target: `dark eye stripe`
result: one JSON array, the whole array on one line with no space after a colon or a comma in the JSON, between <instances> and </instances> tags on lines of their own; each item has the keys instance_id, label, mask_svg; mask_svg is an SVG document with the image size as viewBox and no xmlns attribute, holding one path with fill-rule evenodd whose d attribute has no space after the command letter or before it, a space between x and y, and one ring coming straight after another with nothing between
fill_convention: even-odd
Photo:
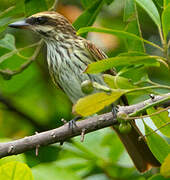
<instances>
[{"instance_id":1,"label":"dark eye stripe","mask_svg":"<svg viewBox=\"0 0 170 180\"><path fill-rule=\"evenodd\" d=\"M32 25L42 25L46 23L47 21L48 23L48 18L46 17L36 17L38 18L34 17L30 17L32 18L29 18L25 21L28 23Z\"/></svg>"},{"instance_id":2,"label":"dark eye stripe","mask_svg":"<svg viewBox=\"0 0 170 180\"><path fill-rule=\"evenodd\" d=\"M47 22L49 20L45 17L40 17L36 18L36 20L39 24L43 24Z\"/></svg>"}]
</instances>

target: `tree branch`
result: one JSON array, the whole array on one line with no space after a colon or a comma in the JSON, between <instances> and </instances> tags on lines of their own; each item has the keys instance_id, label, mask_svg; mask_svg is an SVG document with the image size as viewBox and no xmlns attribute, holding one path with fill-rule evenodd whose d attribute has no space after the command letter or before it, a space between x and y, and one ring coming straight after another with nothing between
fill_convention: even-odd
<instances>
[{"instance_id":1,"label":"tree branch","mask_svg":"<svg viewBox=\"0 0 170 180\"><path fill-rule=\"evenodd\" d=\"M44 132L36 134L32 136L27 137L17 140L5 143L0 143L0 158L7 156L18 154L25 152L32 149L36 149L37 147L44 146L55 143L59 142L63 142L70 138L80 135L82 135L82 131L84 131L87 133L100 129L111 126L117 123L117 120L113 120L113 117L111 112L104 114L93 117L80 121L75 124L78 126L73 127L73 129L69 128L68 123L58 128ZM152 98L140 103L134 105L128 106L119 106L118 109L119 112L123 112L130 115L131 114L142 109L143 109L143 113L146 109L143 107L150 104L150 106L161 105L165 103L165 98L168 102L168 99L170 99L170 93L169 93L162 96L155 96L154 99Z\"/></svg>"}]
</instances>

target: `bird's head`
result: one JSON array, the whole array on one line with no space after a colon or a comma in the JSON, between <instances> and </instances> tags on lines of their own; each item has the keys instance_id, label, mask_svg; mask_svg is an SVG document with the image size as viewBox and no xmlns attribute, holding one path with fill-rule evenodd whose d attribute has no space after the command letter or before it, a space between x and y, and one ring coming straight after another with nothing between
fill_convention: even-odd
<instances>
[{"instance_id":1,"label":"bird's head","mask_svg":"<svg viewBox=\"0 0 170 180\"><path fill-rule=\"evenodd\" d=\"M70 23L65 17L58 13L50 11L45 11L47 12L41 12L33 15L23 20L15 22L11 24L9 24L9 27L24 29L28 29L33 31L39 34L45 39L49 39L55 37L56 37L59 35L71 35L76 36L76 32L75 30Z\"/></svg>"}]
</instances>

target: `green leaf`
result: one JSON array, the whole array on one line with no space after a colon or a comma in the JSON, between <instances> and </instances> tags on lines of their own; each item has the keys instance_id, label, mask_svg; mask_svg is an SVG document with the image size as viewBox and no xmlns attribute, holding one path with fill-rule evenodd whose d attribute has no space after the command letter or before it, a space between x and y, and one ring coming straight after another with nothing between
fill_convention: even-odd
<instances>
[{"instance_id":1,"label":"green leaf","mask_svg":"<svg viewBox=\"0 0 170 180\"><path fill-rule=\"evenodd\" d=\"M26 152L25 154L26 158L27 165L29 165L31 167L37 165L41 163L45 163L55 161L57 160L60 149L58 146L46 146L44 147L39 149L38 155L39 156L35 158L35 152L34 150ZM48 156L45 155L48 154Z\"/></svg>"},{"instance_id":2,"label":"green leaf","mask_svg":"<svg viewBox=\"0 0 170 180\"><path fill-rule=\"evenodd\" d=\"M99 73L105 71L114 67L125 66L133 65L142 64L146 65L159 66L159 62L157 62L157 59L153 56L132 56L134 57L128 56L121 56L123 57L116 56L118 57L114 57L106 59L96 62L89 64L86 70L84 71L87 73Z\"/></svg>"},{"instance_id":3,"label":"green leaf","mask_svg":"<svg viewBox=\"0 0 170 180\"><path fill-rule=\"evenodd\" d=\"M86 9L92 5L92 1L90 0L81 0L81 2L82 6ZM107 5L108 3L108 5L112 3L114 0L104 0Z\"/></svg>"},{"instance_id":4,"label":"green leaf","mask_svg":"<svg viewBox=\"0 0 170 180\"><path fill-rule=\"evenodd\" d=\"M165 9L167 5L168 6L170 2L170 0L164 0L164 7Z\"/></svg>"},{"instance_id":5,"label":"green leaf","mask_svg":"<svg viewBox=\"0 0 170 180\"><path fill-rule=\"evenodd\" d=\"M116 135L113 130L109 128L105 128L95 132L91 132L90 134L87 134L87 141L84 141L84 143L79 142L79 137L75 137L74 140L73 146L80 150L85 154L87 155L84 158L89 161L92 159L96 158L98 159L98 163L97 161L93 162L95 164L93 165L104 165L100 162L102 161L102 162L104 161L102 160L116 163L119 159L124 150L122 143L121 143L119 138ZM92 162L88 162L91 164ZM82 152L80 155L81 156ZM95 152L94 150L95 148Z\"/></svg>"},{"instance_id":6,"label":"green leaf","mask_svg":"<svg viewBox=\"0 0 170 180\"><path fill-rule=\"evenodd\" d=\"M0 47L1 47L11 50L15 50L16 49L15 44L15 37L11 34L6 34L4 38L0 40Z\"/></svg>"},{"instance_id":7,"label":"green leaf","mask_svg":"<svg viewBox=\"0 0 170 180\"><path fill-rule=\"evenodd\" d=\"M133 40L139 40L159 49L162 51L164 50L159 46L155 44L140 37L135 35L136 34L126 32L126 31L115 30L106 28L102 28L90 27L85 27L80 29L79 29L77 33L78 35L89 32L97 32L110 34L115 35L121 38L127 38Z\"/></svg>"},{"instance_id":8,"label":"green leaf","mask_svg":"<svg viewBox=\"0 0 170 180\"><path fill-rule=\"evenodd\" d=\"M146 67L143 65L134 65L130 66L126 66L121 69L118 73L119 75L127 78L131 80L132 80L133 83L137 83L139 81L143 80L143 79L147 74ZM135 77L134 75L135 73Z\"/></svg>"},{"instance_id":9,"label":"green leaf","mask_svg":"<svg viewBox=\"0 0 170 180\"><path fill-rule=\"evenodd\" d=\"M100 169L106 171L109 176L110 177L114 179L130 179L131 174L134 170L134 168L127 168L123 167L130 164L130 159L128 158L123 160L123 162L124 163L120 163L120 159L122 157L124 150L123 146L118 137L111 128L106 128L98 131L87 134L86 140L83 143L79 142L80 137L75 137L74 140L72 147L73 146L77 147L76 148L73 153L73 148L69 148L71 149L70 153L74 154L75 153L79 154L80 157L84 156L84 160L88 161L87 167L90 172L95 171L96 167L100 167ZM117 166L117 161L121 164L118 164L121 166ZM63 155L65 154L63 151Z\"/></svg>"},{"instance_id":10,"label":"green leaf","mask_svg":"<svg viewBox=\"0 0 170 180\"><path fill-rule=\"evenodd\" d=\"M33 180L33 177L30 169L26 164L18 162L10 162L5 164L1 166L0 167L0 179L3 180Z\"/></svg>"},{"instance_id":11,"label":"green leaf","mask_svg":"<svg viewBox=\"0 0 170 180\"><path fill-rule=\"evenodd\" d=\"M128 32L132 33L142 38L142 36L141 32L138 18L138 14L135 2L134 0L126 0L126 2L124 10L124 20L128 22L128 24L125 30ZM135 51L144 52L144 45L142 41L138 40L133 40L133 41L128 39L126 40L127 44L128 51Z\"/></svg>"},{"instance_id":12,"label":"green leaf","mask_svg":"<svg viewBox=\"0 0 170 180\"><path fill-rule=\"evenodd\" d=\"M143 42L139 40L135 40L133 41L129 39L127 39L127 47L128 51L137 51L142 52L146 51L144 49L144 44ZM139 20L135 19L137 20L134 20L128 23L126 31L132 33L136 34L137 36L141 36L140 32L140 28L138 23L137 21Z\"/></svg>"},{"instance_id":13,"label":"green leaf","mask_svg":"<svg viewBox=\"0 0 170 180\"><path fill-rule=\"evenodd\" d=\"M124 21L128 21L127 22L132 20L133 18L134 20L134 14L135 16L134 11L135 11L134 8L135 1L133 0L126 0L125 3L124 12L124 16L123 17Z\"/></svg>"},{"instance_id":14,"label":"green leaf","mask_svg":"<svg viewBox=\"0 0 170 180\"><path fill-rule=\"evenodd\" d=\"M82 6L86 9L87 8L91 5L91 0L81 0L81 2Z\"/></svg>"},{"instance_id":15,"label":"green leaf","mask_svg":"<svg viewBox=\"0 0 170 180\"><path fill-rule=\"evenodd\" d=\"M163 30L164 38L167 39L167 36L169 32L170 28L170 20L169 22L170 18L170 5L168 5L164 10L162 14L162 24Z\"/></svg>"},{"instance_id":16,"label":"green leaf","mask_svg":"<svg viewBox=\"0 0 170 180\"><path fill-rule=\"evenodd\" d=\"M154 4L156 5L159 12L161 11L159 10L163 10L163 0L153 0Z\"/></svg>"},{"instance_id":17,"label":"green leaf","mask_svg":"<svg viewBox=\"0 0 170 180\"><path fill-rule=\"evenodd\" d=\"M97 32L110 34L115 35L119 37L126 38L134 39L144 41L144 39L140 38L141 37L134 35L136 34L126 32L126 31L115 30L106 28L102 28L90 27L86 27L79 29L77 33L79 35L83 33L90 32Z\"/></svg>"},{"instance_id":18,"label":"green leaf","mask_svg":"<svg viewBox=\"0 0 170 180\"><path fill-rule=\"evenodd\" d=\"M104 4L104 0L95 0L95 1L91 1L92 3L90 4L92 5L88 7L76 20L73 24L73 25L75 28L77 30L83 27L92 25L94 22L101 9Z\"/></svg>"},{"instance_id":19,"label":"green leaf","mask_svg":"<svg viewBox=\"0 0 170 180\"><path fill-rule=\"evenodd\" d=\"M4 15L9 12L15 8L15 6L12 6L8 8L7 9L0 13L0 17L2 16L6 16Z\"/></svg>"},{"instance_id":20,"label":"green leaf","mask_svg":"<svg viewBox=\"0 0 170 180\"><path fill-rule=\"evenodd\" d=\"M114 0L104 0L106 4L110 5Z\"/></svg>"},{"instance_id":21,"label":"green leaf","mask_svg":"<svg viewBox=\"0 0 170 180\"><path fill-rule=\"evenodd\" d=\"M45 0L27 0L23 1L25 2L25 10L26 16L29 16L38 12L44 11L47 10L47 5Z\"/></svg>"},{"instance_id":22,"label":"green leaf","mask_svg":"<svg viewBox=\"0 0 170 180\"><path fill-rule=\"evenodd\" d=\"M113 90L115 91L109 94L103 93L105 92L97 93L93 94L80 99L77 102L74 106L72 111L80 115L85 117L93 114L103 109L104 107L109 105L115 101L126 92L122 90Z\"/></svg>"},{"instance_id":23,"label":"green leaf","mask_svg":"<svg viewBox=\"0 0 170 180\"><path fill-rule=\"evenodd\" d=\"M1 18L8 17L12 17L14 18L23 16L23 15L25 12L24 4L24 0L14 0L16 1L11 1L11 4L10 3L10 1L8 5L9 5L13 5L8 8L9 9L6 9L4 13L1 14Z\"/></svg>"},{"instance_id":24,"label":"green leaf","mask_svg":"<svg viewBox=\"0 0 170 180\"><path fill-rule=\"evenodd\" d=\"M154 123L157 128L160 128L159 130L161 130L159 131L165 135L165 136L170 137L170 126L168 125L164 127L161 128L159 127L166 125L164 124L170 123L170 121L169 112L167 111L163 111L165 112L162 112L156 115L150 117ZM147 114L149 115L154 113L162 109L160 108L159 107L156 111L152 106L151 108L147 109Z\"/></svg>"},{"instance_id":25,"label":"green leaf","mask_svg":"<svg viewBox=\"0 0 170 180\"><path fill-rule=\"evenodd\" d=\"M111 128L106 128L98 131L92 132L88 134L86 134L85 140L82 144L80 141L80 137L75 137L72 139L72 143L65 143L65 144L62 149L63 149L60 153L60 155L59 160L54 164L60 165L58 166L65 169L67 168L71 169L82 177L84 177L88 176L89 179L89 173L93 172L97 168L99 171L103 169L107 171L108 167L110 172L106 172L109 174L109 177L124 179L124 178L128 179L128 175L130 176L131 174L134 169L130 168L118 167L117 168L116 161L117 163L122 156L124 151L124 148L119 138L118 137ZM128 164L130 160L131 159L126 159L123 164ZM131 169L131 173L126 172ZM120 176L120 172L122 173Z\"/></svg>"},{"instance_id":26,"label":"green leaf","mask_svg":"<svg viewBox=\"0 0 170 180\"><path fill-rule=\"evenodd\" d=\"M154 175L147 180L168 180L168 179L163 177L163 176L159 174L155 174L157 175Z\"/></svg>"},{"instance_id":27,"label":"green leaf","mask_svg":"<svg viewBox=\"0 0 170 180\"><path fill-rule=\"evenodd\" d=\"M5 60L12 56L18 52L17 49L16 50L10 51L10 52L5 54L1 56L0 57L0 63L1 63Z\"/></svg>"},{"instance_id":28,"label":"green leaf","mask_svg":"<svg viewBox=\"0 0 170 180\"><path fill-rule=\"evenodd\" d=\"M147 136L146 137L147 143L150 149L156 158L162 163L163 163L163 162L168 155L170 151L170 147L168 143L159 135L157 133L153 133L152 132L154 131L144 123L145 129L145 134L150 134ZM151 134L149 133L152 133L152 134Z\"/></svg>"},{"instance_id":29,"label":"green leaf","mask_svg":"<svg viewBox=\"0 0 170 180\"><path fill-rule=\"evenodd\" d=\"M81 178L72 171L70 169L66 168L62 168L58 166L53 163L48 164L48 163L44 164L41 164L32 168L33 176L34 176L34 180L62 180L60 179L67 180L81 180Z\"/></svg>"},{"instance_id":30,"label":"green leaf","mask_svg":"<svg viewBox=\"0 0 170 180\"><path fill-rule=\"evenodd\" d=\"M162 165L161 166L160 172L164 177L168 178L169 177L170 179L170 152L167 157L165 159Z\"/></svg>"},{"instance_id":31,"label":"green leaf","mask_svg":"<svg viewBox=\"0 0 170 180\"><path fill-rule=\"evenodd\" d=\"M110 88L115 89L129 89L136 88L136 86L134 86L132 82L129 81L129 79L119 76L113 76L108 74L104 74L103 77L103 78L105 82Z\"/></svg>"},{"instance_id":32,"label":"green leaf","mask_svg":"<svg viewBox=\"0 0 170 180\"><path fill-rule=\"evenodd\" d=\"M131 51L129 52L121 53L117 56L121 56L119 57L124 56L148 56L148 55L142 52L135 51Z\"/></svg>"},{"instance_id":33,"label":"green leaf","mask_svg":"<svg viewBox=\"0 0 170 180\"><path fill-rule=\"evenodd\" d=\"M136 0L136 1L147 13L158 27L160 30L161 28L161 22L159 13L155 5L152 0Z\"/></svg>"}]
</instances>

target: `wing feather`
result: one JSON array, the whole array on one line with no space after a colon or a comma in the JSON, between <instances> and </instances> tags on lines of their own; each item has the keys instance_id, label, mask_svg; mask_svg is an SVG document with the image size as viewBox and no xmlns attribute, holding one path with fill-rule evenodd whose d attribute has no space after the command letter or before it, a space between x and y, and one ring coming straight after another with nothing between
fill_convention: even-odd
<instances>
[{"instance_id":1,"label":"wing feather","mask_svg":"<svg viewBox=\"0 0 170 180\"><path fill-rule=\"evenodd\" d=\"M96 61L108 58L106 54L98 48L92 43L90 41L86 41L85 46L86 48L89 52L93 58L94 61ZM103 73L107 73L112 75L116 75L116 71L113 67L112 69L108 70L105 72Z\"/></svg>"}]
</instances>

